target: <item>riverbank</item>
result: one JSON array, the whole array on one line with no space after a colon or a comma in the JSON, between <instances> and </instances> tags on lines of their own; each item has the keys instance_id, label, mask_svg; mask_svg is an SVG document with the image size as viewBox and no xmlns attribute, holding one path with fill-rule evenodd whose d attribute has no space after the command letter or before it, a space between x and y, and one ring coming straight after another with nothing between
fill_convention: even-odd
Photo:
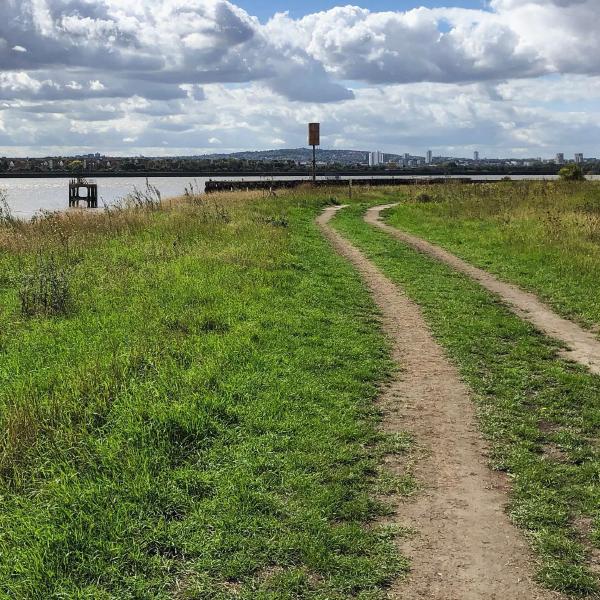
<instances>
[{"instance_id":1,"label":"riverbank","mask_svg":"<svg viewBox=\"0 0 600 600\"><path fill-rule=\"evenodd\" d=\"M204 192L206 184L211 181L211 188L224 188L239 187L244 190L255 185L262 189L268 190L278 185L287 186L283 182L292 181L309 182L311 177L262 177L218 178L174 177L163 178L153 177L149 178L141 177L105 177L97 180L98 186L99 206L111 206L121 203L124 198L138 190L145 190L147 181L158 190L163 198L174 197L184 195L187 189L195 194ZM20 218L28 219L41 212L65 210L68 206L68 182L71 177L56 177L54 178L17 178L0 180L0 191L6 192L9 208ZM392 181L389 177L375 176L371 178L361 178L369 186L383 185L387 181ZM342 177L338 179L319 177L318 182L331 181L333 186L347 186L349 180ZM400 177L393 179L394 183L406 181L419 182L431 178L417 177ZM482 181L502 181L503 176L478 177ZM434 178L441 181L462 179L458 177L442 177ZM353 177L353 185L358 187L357 178ZM513 176L518 179L525 176ZM229 185L222 182L234 182Z\"/></svg>"}]
</instances>

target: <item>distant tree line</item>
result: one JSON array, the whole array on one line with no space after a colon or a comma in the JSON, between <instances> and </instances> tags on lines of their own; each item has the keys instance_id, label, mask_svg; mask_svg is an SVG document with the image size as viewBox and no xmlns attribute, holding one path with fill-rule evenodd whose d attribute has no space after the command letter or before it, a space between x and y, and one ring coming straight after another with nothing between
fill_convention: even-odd
<instances>
[{"instance_id":1,"label":"distant tree line","mask_svg":"<svg viewBox=\"0 0 600 600\"><path fill-rule=\"evenodd\" d=\"M30 175L53 174L57 175L90 174L153 174L200 173L207 176L238 173L245 174L300 174L309 172L312 168L309 162L301 164L293 160L259 160L228 157L218 158L122 158L118 157L66 158L57 157L40 159L0 159L0 176L4 174ZM340 162L318 163L317 170L321 173L354 173L431 175L492 174L498 175L527 174L556 175L562 166L552 163L536 163L532 165L513 165L506 163L465 163L450 160L442 163L412 167L400 167L394 163L370 167L365 164L349 164ZM600 161L592 161L581 166L584 174L600 174Z\"/></svg>"}]
</instances>

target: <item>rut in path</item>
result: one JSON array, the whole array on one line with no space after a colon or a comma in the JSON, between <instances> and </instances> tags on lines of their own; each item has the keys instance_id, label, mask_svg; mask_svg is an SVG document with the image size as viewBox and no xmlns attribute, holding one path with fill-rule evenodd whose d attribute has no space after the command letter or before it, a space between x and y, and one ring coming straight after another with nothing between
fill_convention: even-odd
<instances>
[{"instance_id":1,"label":"rut in path","mask_svg":"<svg viewBox=\"0 0 600 600\"><path fill-rule=\"evenodd\" d=\"M508 519L504 509L507 500L502 477L487 467L485 457L486 447L478 432L469 392L431 334L418 308L358 250L327 224L339 207L330 207L316 221L335 249L352 263L362 276L382 313L384 329L392 344L394 358L401 370L383 392L378 403L384 414L384 429L389 432L408 431L412 433L418 446L424 450L414 469L414 474L422 488L413 500L395 499L393 520L398 524L415 530L415 535L401 544L401 552L411 560L411 574L406 582L399 582L390 589L390 597L406 600L541 600L561 598L558 594L541 589L531 579L532 558L525 540ZM403 463L391 458L387 466L401 475Z\"/></svg>"},{"instance_id":2,"label":"rut in path","mask_svg":"<svg viewBox=\"0 0 600 600\"><path fill-rule=\"evenodd\" d=\"M431 243L386 224L381 219L381 212L398 204L390 204L374 207L368 210L365 216L365 221L380 228L413 248L442 262L467 275L478 282L484 287L501 298L515 314L531 323L541 332L566 344L568 348L560 352L563 357L588 367L592 373L600 374L600 341L590 332L585 330L575 323L559 316L533 294L523 291L519 287L501 281L486 271L473 266L447 251Z\"/></svg>"}]
</instances>

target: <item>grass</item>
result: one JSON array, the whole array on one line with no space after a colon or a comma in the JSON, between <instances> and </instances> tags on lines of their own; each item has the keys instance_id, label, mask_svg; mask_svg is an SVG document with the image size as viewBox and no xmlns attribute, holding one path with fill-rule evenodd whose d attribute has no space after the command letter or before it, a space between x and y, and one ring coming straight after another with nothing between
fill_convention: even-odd
<instances>
[{"instance_id":1,"label":"grass","mask_svg":"<svg viewBox=\"0 0 600 600\"><path fill-rule=\"evenodd\" d=\"M423 237L448 249L466 260L536 293L563 315L592 327L600 326L600 303L597 298L600 287L600 185L593 182L504 182L498 185L450 185L418 188L409 191L404 202L389 215L388 223Z\"/></svg>"},{"instance_id":2,"label":"grass","mask_svg":"<svg viewBox=\"0 0 600 600\"><path fill-rule=\"evenodd\" d=\"M395 549L394 536L404 534L384 525L387 507L374 497L415 492L411 476L396 480L381 470L385 452L409 457L413 441L405 434L381 435L373 400L392 367L376 309L355 271L331 250L312 224L314 217L332 197L303 190L268 199L258 194L221 195L202 200L192 189L180 203L147 202L142 192L130 207L44 216L23 224L2 211L0 230L0 598L149 599L372 599L384 597L386 586L409 566ZM556 357L556 345L514 316L475 283L362 223L365 206L429 193L431 202L406 203L391 216L392 222L442 244L508 278L539 291L559 309L589 324L598 322L594 297L597 274L592 234L595 221L595 187L542 184L501 184L480 189L454 185L424 190L353 190L360 200L333 221L422 307L428 322L474 392L483 431L491 441L493 466L507 472L513 483L510 514L527 535L539 557L539 578L546 586L575 595L597 595L600 548L600 378Z\"/></svg>"},{"instance_id":3,"label":"grass","mask_svg":"<svg viewBox=\"0 0 600 600\"><path fill-rule=\"evenodd\" d=\"M324 200L291 194L274 199L240 195L208 201L192 197L170 209L157 207L118 208L90 217L80 213L43 216L28 224L6 220L0 229L0 597L40 599L193 599L380 598L387 583L407 568L396 553L391 529L372 523L387 510L372 497L383 452L407 452L409 439L387 439L377 431L378 415L373 404L378 385L391 371L388 349L378 329L378 314L357 275L322 239L312 223ZM46 310L58 299L68 299L68 309ZM43 280L43 299L26 294ZM46 284L55 275L62 285Z\"/></svg>"},{"instance_id":4,"label":"grass","mask_svg":"<svg viewBox=\"0 0 600 600\"><path fill-rule=\"evenodd\" d=\"M379 204L398 196L398 192L383 193L379 190L365 193L368 203L358 203L342 211L332 223L337 229L360 248L420 306L436 338L442 343L473 391L482 429L491 443L491 461L494 467L507 473L512 483L510 513L515 523L525 531L538 557L538 577L547 587L576 595L598 596L599 591L598 567L600 555L600 378L575 365L558 358L556 345L510 312L490 294L475 283L444 265L416 252L379 230L364 223L362 217L368 205ZM446 210L437 206L404 206L395 213L392 222L413 223L412 230L420 230L435 222L430 237L442 236L442 217L424 218L424 225L416 225L420 215ZM580 303L592 308L593 303L587 298ZM583 294L585 284L577 289ZM577 258L565 257L565 262ZM557 286L567 286L563 280ZM514 266L518 255L513 255Z\"/></svg>"}]
</instances>

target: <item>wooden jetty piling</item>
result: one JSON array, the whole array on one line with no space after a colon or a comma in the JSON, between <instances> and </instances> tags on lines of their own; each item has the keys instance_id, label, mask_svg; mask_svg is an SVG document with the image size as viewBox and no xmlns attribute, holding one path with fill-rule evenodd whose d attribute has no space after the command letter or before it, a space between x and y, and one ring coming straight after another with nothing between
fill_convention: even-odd
<instances>
[{"instance_id":1,"label":"wooden jetty piling","mask_svg":"<svg viewBox=\"0 0 600 600\"><path fill-rule=\"evenodd\" d=\"M91 180L87 180L81 177L77 177L76 179L71 179L69 183L69 207L78 207L80 201L85 201L88 208L98 208L98 186L96 182ZM82 190L85 190L85 195L82 195Z\"/></svg>"}]
</instances>

